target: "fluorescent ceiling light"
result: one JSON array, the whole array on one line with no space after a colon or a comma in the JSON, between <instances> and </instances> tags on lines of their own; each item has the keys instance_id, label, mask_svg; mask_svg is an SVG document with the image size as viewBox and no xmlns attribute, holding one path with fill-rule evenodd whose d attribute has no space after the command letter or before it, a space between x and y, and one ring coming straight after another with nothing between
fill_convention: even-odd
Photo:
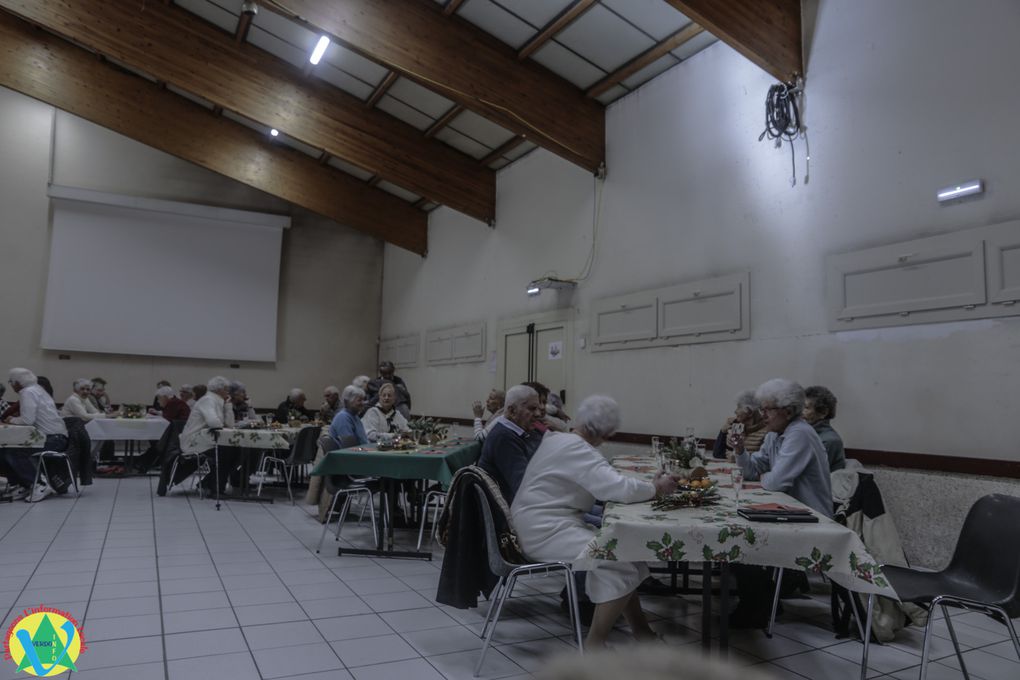
<instances>
[{"instance_id":1,"label":"fluorescent ceiling light","mask_svg":"<svg viewBox=\"0 0 1020 680\"><path fill-rule=\"evenodd\" d=\"M937 192L937 198L939 202L949 201L971 195L983 193L984 189L982 180L975 179L947 187L942 189Z\"/></svg>"},{"instance_id":2,"label":"fluorescent ceiling light","mask_svg":"<svg viewBox=\"0 0 1020 680\"><path fill-rule=\"evenodd\" d=\"M273 128L270 131L270 135L274 137L276 137L279 135L279 131L277 129Z\"/></svg>"},{"instance_id":3,"label":"fluorescent ceiling light","mask_svg":"<svg viewBox=\"0 0 1020 680\"><path fill-rule=\"evenodd\" d=\"M319 63L326 49L330 43L328 36L321 36L309 59L311 64L316 65Z\"/></svg>"}]
</instances>

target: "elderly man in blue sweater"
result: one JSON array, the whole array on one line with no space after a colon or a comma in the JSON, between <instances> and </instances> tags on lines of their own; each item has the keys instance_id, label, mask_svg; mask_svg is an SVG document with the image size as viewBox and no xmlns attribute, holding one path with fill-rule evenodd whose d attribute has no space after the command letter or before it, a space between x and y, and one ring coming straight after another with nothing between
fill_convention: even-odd
<instances>
[{"instance_id":1,"label":"elderly man in blue sweater","mask_svg":"<svg viewBox=\"0 0 1020 680\"><path fill-rule=\"evenodd\" d=\"M504 414L496 419L495 424L485 440L478 465L497 482L508 504L512 503L530 460L541 442L542 435L531 428L534 420L541 417L543 413L538 394L534 389L525 385L516 385L506 392Z\"/></svg>"}]
</instances>

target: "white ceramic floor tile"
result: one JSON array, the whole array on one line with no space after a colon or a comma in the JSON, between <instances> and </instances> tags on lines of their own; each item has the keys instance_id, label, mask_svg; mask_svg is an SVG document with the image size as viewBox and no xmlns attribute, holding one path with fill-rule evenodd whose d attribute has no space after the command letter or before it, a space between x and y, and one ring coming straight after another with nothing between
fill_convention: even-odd
<instances>
[{"instance_id":1,"label":"white ceramic floor tile","mask_svg":"<svg viewBox=\"0 0 1020 680\"><path fill-rule=\"evenodd\" d=\"M324 642L314 644L255 651L253 654L261 676L267 680L291 675L331 670L344 669L343 665L329 645Z\"/></svg>"},{"instance_id":2,"label":"white ceramic floor tile","mask_svg":"<svg viewBox=\"0 0 1020 680\"><path fill-rule=\"evenodd\" d=\"M239 624L232 608L226 608L193 610L178 612L163 612L164 634L170 634L197 631L204 631L223 628L236 628Z\"/></svg>"},{"instance_id":3,"label":"white ceramic floor tile","mask_svg":"<svg viewBox=\"0 0 1020 680\"><path fill-rule=\"evenodd\" d=\"M480 649L475 651L468 651L427 657L427 660L435 667L449 680L473 680L475 667L480 653ZM491 648L487 653L478 677L483 679L506 678L520 675L524 673L523 669L504 655L497 649Z\"/></svg>"},{"instance_id":4,"label":"white ceramic floor tile","mask_svg":"<svg viewBox=\"0 0 1020 680\"><path fill-rule=\"evenodd\" d=\"M1020 663L1015 659L1010 659L979 649L964 652L963 657L968 670L972 674L988 680L995 680L1020 677ZM959 669L959 661L955 656L943 659L939 663L955 669Z\"/></svg>"},{"instance_id":5,"label":"white ceramic floor tile","mask_svg":"<svg viewBox=\"0 0 1020 680\"><path fill-rule=\"evenodd\" d=\"M445 680L444 676L424 659L419 658L350 669L356 680L392 680L400 678L405 678L417 680Z\"/></svg>"},{"instance_id":6,"label":"white ceramic floor tile","mask_svg":"<svg viewBox=\"0 0 1020 680\"><path fill-rule=\"evenodd\" d=\"M404 632L402 636L424 657L464 651L481 649L483 641L475 632L463 626L455 625L451 627Z\"/></svg>"},{"instance_id":7,"label":"white ceramic floor tile","mask_svg":"<svg viewBox=\"0 0 1020 680\"><path fill-rule=\"evenodd\" d=\"M319 632L314 624L310 621L303 621L276 623L244 627L244 635L250 649L257 650L294 646L320 641Z\"/></svg>"},{"instance_id":8,"label":"white ceramic floor tile","mask_svg":"<svg viewBox=\"0 0 1020 680\"><path fill-rule=\"evenodd\" d=\"M379 615L394 631L399 633L437 628L441 628L453 626L458 622L437 608L430 608L396 612L387 612Z\"/></svg>"},{"instance_id":9,"label":"white ceramic floor tile","mask_svg":"<svg viewBox=\"0 0 1020 680\"><path fill-rule=\"evenodd\" d=\"M249 650L239 628L220 629L181 633L165 636L166 654L168 659L181 659L225 653L243 652Z\"/></svg>"},{"instance_id":10,"label":"white ceramic floor tile","mask_svg":"<svg viewBox=\"0 0 1020 680\"><path fill-rule=\"evenodd\" d=\"M344 597L328 598L300 603L303 611L307 613L308 618L316 619L355 615L369 613L373 611L362 599L356 596L348 596Z\"/></svg>"},{"instance_id":11,"label":"white ceramic floor tile","mask_svg":"<svg viewBox=\"0 0 1020 680\"><path fill-rule=\"evenodd\" d=\"M332 642L331 645L346 667L351 668L416 658L420 656L418 652L402 638L395 634Z\"/></svg>"},{"instance_id":12,"label":"white ceramic floor tile","mask_svg":"<svg viewBox=\"0 0 1020 680\"><path fill-rule=\"evenodd\" d=\"M160 614L143 614L145 615L126 616L98 619L90 619L85 623L83 632L88 644L99 641L151 636L164 634Z\"/></svg>"},{"instance_id":13,"label":"white ceramic floor tile","mask_svg":"<svg viewBox=\"0 0 1020 680\"><path fill-rule=\"evenodd\" d=\"M315 620L314 624L326 640L330 642L392 634L394 631L378 614L369 614L319 619ZM405 612L398 612L395 614L402 614Z\"/></svg>"},{"instance_id":14,"label":"white ceramic floor tile","mask_svg":"<svg viewBox=\"0 0 1020 680\"><path fill-rule=\"evenodd\" d=\"M235 653L168 661L167 666L170 680L249 680L259 677L258 671L250 653L246 652Z\"/></svg>"},{"instance_id":15,"label":"white ceramic floor tile","mask_svg":"<svg viewBox=\"0 0 1020 680\"><path fill-rule=\"evenodd\" d=\"M773 664L793 671L814 680L860 680L860 669L859 660L855 662L849 661L821 650L816 650L774 660ZM882 674L876 672L873 674L869 673L868 677L875 677Z\"/></svg>"}]
</instances>

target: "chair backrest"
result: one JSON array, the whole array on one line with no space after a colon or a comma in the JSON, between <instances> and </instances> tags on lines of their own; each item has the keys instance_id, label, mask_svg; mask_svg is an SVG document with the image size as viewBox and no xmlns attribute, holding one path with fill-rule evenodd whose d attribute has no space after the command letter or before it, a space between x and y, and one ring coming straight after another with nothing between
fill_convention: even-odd
<instances>
[{"instance_id":1,"label":"chair backrest","mask_svg":"<svg viewBox=\"0 0 1020 680\"><path fill-rule=\"evenodd\" d=\"M287 465L301 465L312 462L315 458L317 451L318 440L321 435L321 428L312 426L308 426L302 428L298 433L291 448L290 454L287 461Z\"/></svg>"},{"instance_id":2,"label":"chair backrest","mask_svg":"<svg viewBox=\"0 0 1020 680\"><path fill-rule=\"evenodd\" d=\"M483 518L487 556L489 567L493 574L502 577L509 573L515 566L505 561L500 552L499 543L489 499L483 488L477 484L472 487L476 494Z\"/></svg>"},{"instance_id":3,"label":"chair backrest","mask_svg":"<svg viewBox=\"0 0 1020 680\"><path fill-rule=\"evenodd\" d=\"M1020 520L1020 498L1001 494L991 494L981 498L972 506L965 520L950 564L946 570L972 580L987 592L992 593L1011 617L1020 616Z\"/></svg>"}]
</instances>

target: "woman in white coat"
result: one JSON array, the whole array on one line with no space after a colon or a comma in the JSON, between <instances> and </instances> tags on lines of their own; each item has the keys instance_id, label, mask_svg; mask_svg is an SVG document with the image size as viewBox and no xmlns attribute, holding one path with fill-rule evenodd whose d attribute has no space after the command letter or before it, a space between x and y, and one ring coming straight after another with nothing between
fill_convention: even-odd
<instances>
[{"instance_id":1,"label":"woman in white coat","mask_svg":"<svg viewBox=\"0 0 1020 680\"><path fill-rule=\"evenodd\" d=\"M596 499L621 503L641 502L674 491L675 483L668 475L660 475L652 482L621 475L596 449L618 429L620 421L619 406L609 397L596 395L586 398L577 409L573 433L551 433L545 437L529 463L511 508L513 524L523 551L530 559L572 561L581 554L594 537L596 531L582 519ZM590 646L604 646L608 634L621 614L626 618L636 639L651 639L655 637L642 610L636 589L649 573L645 563L604 561L588 572L585 589L596 607L586 642Z\"/></svg>"}]
</instances>

